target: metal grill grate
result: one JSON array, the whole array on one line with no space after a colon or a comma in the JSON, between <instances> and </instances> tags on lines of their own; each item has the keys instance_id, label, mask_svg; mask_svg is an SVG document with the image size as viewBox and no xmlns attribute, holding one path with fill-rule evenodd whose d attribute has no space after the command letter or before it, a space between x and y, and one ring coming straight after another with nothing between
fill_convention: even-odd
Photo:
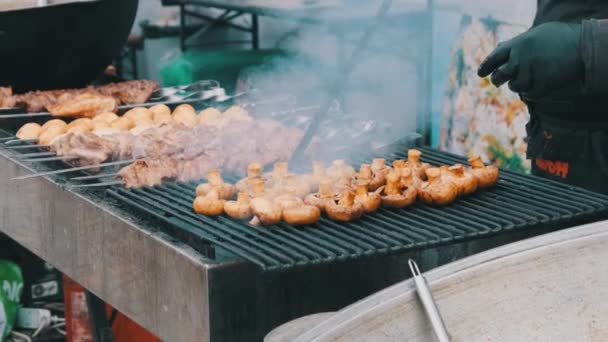
<instances>
[{"instance_id":1,"label":"metal grill grate","mask_svg":"<svg viewBox=\"0 0 608 342\"><path fill-rule=\"evenodd\" d=\"M608 197L554 182L503 170L499 184L494 188L479 192L472 196L460 199L452 205L441 208L418 204L403 210L382 209L356 222L343 224L324 219L313 227L296 228L285 224L269 227L256 227L224 217L213 218L197 215L191 209L196 183L171 184L153 188L127 189L117 187L107 190L110 195L120 200L193 235L206 240L258 265L268 271L370 256L401 252L479 238L516 229L535 228L584 222L595 218L608 216ZM463 158L428 148L421 148L424 160L434 165L464 163ZM389 161L406 158L406 148L400 152L384 156Z\"/></svg>"}]
</instances>

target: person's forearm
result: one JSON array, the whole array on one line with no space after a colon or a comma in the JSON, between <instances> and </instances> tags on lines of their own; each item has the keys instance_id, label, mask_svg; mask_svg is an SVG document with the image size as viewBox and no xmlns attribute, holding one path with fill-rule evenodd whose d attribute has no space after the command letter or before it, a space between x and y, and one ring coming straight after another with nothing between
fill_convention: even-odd
<instances>
[{"instance_id":1,"label":"person's forearm","mask_svg":"<svg viewBox=\"0 0 608 342\"><path fill-rule=\"evenodd\" d=\"M581 54L585 67L584 83L585 91L589 94L608 94L608 19L601 20L592 19L583 21L581 37Z\"/></svg>"}]
</instances>

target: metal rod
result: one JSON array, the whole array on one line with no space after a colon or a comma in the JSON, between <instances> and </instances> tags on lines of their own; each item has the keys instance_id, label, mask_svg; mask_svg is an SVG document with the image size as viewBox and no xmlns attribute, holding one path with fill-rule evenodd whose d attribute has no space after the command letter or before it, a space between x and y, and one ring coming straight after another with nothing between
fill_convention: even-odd
<instances>
[{"instance_id":1,"label":"metal rod","mask_svg":"<svg viewBox=\"0 0 608 342\"><path fill-rule=\"evenodd\" d=\"M104 163L95 165L91 165L85 166L66 169L52 171L22 176L14 178L12 180L21 180L52 175L62 174L80 171L95 169L110 166L114 166L125 165L133 163L138 160L123 160L125 161L120 161Z\"/></svg>"},{"instance_id":2,"label":"metal rod","mask_svg":"<svg viewBox=\"0 0 608 342\"><path fill-rule=\"evenodd\" d=\"M17 139L16 138L15 136L10 136L12 137L6 137L0 138L0 141L5 141Z\"/></svg>"},{"instance_id":3,"label":"metal rod","mask_svg":"<svg viewBox=\"0 0 608 342\"><path fill-rule=\"evenodd\" d=\"M56 156L56 153L52 152L38 152L34 153L30 153L22 154L17 155L18 158L23 159L28 158L43 157L47 157Z\"/></svg>"},{"instance_id":4,"label":"metal rod","mask_svg":"<svg viewBox=\"0 0 608 342\"><path fill-rule=\"evenodd\" d=\"M101 174L86 176L76 177L69 179L72 181L78 181L89 180L105 178L116 177L120 174L116 173L109 173L111 174L105 173L107 174Z\"/></svg>"},{"instance_id":5,"label":"metal rod","mask_svg":"<svg viewBox=\"0 0 608 342\"><path fill-rule=\"evenodd\" d=\"M67 187L71 189L86 188L90 188L105 187L117 185L123 185L127 183L123 181L112 181L110 182L97 183L89 184L74 185L70 185Z\"/></svg>"},{"instance_id":6,"label":"metal rod","mask_svg":"<svg viewBox=\"0 0 608 342\"><path fill-rule=\"evenodd\" d=\"M0 114L0 119L5 119L22 118L41 117L45 117L52 116L52 114L48 112L42 112L38 113L30 113L10 114Z\"/></svg>"},{"instance_id":7,"label":"metal rod","mask_svg":"<svg viewBox=\"0 0 608 342\"><path fill-rule=\"evenodd\" d=\"M15 150L22 149L41 148L48 148L52 146L48 145L41 145L35 144L37 145L28 145L10 146L5 147L8 149Z\"/></svg>"},{"instance_id":8,"label":"metal rod","mask_svg":"<svg viewBox=\"0 0 608 342\"><path fill-rule=\"evenodd\" d=\"M78 156L53 156L55 157L42 158L38 158L24 159L21 161L26 162L43 162L62 161L67 161L79 159L81 158Z\"/></svg>"},{"instance_id":9,"label":"metal rod","mask_svg":"<svg viewBox=\"0 0 608 342\"><path fill-rule=\"evenodd\" d=\"M17 139L19 138L15 139L9 140L5 142L5 145L16 145L22 143L35 143L39 140L37 139Z\"/></svg>"},{"instance_id":10,"label":"metal rod","mask_svg":"<svg viewBox=\"0 0 608 342\"><path fill-rule=\"evenodd\" d=\"M392 0L383 0L376 14L374 21L368 29L364 33L350 58L339 71L333 84L328 97L313 118L304 136L295 151L292 157L292 162L298 163L303 156L319 126L321 122L331 107L334 102L348 83L350 77L360 59L360 55L365 51L369 42L384 18L385 18L392 5Z\"/></svg>"},{"instance_id":11,"label":"metal rod","mask_svg":"<svg viewBox=\"0 0 608 342\"><path fill-rule=\"evenodd\" d=\"M445 325L434 300L425 278L421 273L416 263L411 258L408 262L414 281L417 288L417 292L433 328L435 336L439 342L450 342L450 340Z\"/></svg>"}]
</instances>

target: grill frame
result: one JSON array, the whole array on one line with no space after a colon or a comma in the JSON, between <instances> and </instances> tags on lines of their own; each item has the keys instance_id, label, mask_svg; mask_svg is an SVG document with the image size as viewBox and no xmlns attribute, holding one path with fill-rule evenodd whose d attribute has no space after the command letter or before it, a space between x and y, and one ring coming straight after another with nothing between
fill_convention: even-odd
<instances>
[{"instance_id":1,"label":"grill frame","mask_svg":"<svg viewBox=\"0 0 608 342\"><path fill-rule=\"evenodd\" d=\"M167 184L151 188L129 189L114 187L106 190L107 194L120 202L133 207L195 237L206 241L259 266L263 271L280 272L302 267L408 252L479 239L516 230L549 228L559 226L570 226L608 217L608 196L536 177L501 169L500 183L495 187L458 200L448 207L438 208L418 203L409 208L398 210L382 208L379 212L364 216L360 221L345 224L333 222L324 217L315 227L295 228L284 223L268 227L257 227L222 216L217 218L206 217L195 213L191 209L196 182ZM443 164L465 163L464 158L422 146L423 161L436 165ZM407 145L399 144L379 155L389 161L406 158ZM371 158L352 159L355 164L369 161Z\"/></svg>"}]
</instances>

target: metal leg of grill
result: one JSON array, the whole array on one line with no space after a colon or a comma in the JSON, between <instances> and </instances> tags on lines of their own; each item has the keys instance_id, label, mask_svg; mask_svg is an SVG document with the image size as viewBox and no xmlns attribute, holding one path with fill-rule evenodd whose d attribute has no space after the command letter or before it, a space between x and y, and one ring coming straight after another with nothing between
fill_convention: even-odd
<instances>
[{"instance_id":1,"label":"metal leg of grill","mask_svg":"<svg viewBox=\"0 0 608 342\"><path fill-rule=\"evenodd\" d=\"M86 291L87 303L89 314L92 334L95 342L114 342L114 338L112 328L106 316L105 303L91 292Z\"/></svg>"}]
</instances>

